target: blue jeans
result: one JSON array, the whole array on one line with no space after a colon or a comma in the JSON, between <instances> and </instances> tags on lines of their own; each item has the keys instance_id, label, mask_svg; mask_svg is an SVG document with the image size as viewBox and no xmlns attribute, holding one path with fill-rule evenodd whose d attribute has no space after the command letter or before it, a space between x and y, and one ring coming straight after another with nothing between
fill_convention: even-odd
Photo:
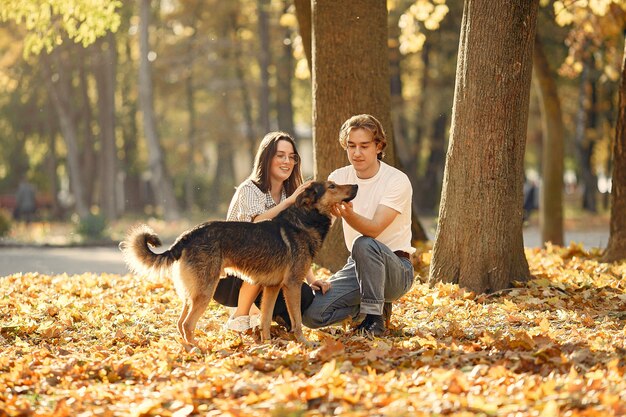
<instances>
[{"instance_id":1,"label":"blue jeans","mask_svg":"<svg viewBox=\"0 0 626 417\"><path fill-rule=\"evenodd\" d=\"M305 311L303 317L303 324L310 328L317 328L327 326L341 321L349 317L355 318L360 314L370 314L381 315L384 302L395 301L410 290L414 279L413 265L409 259L399 257L385 245L373 238L362 236L355 240L351 254L345 266L330 278L331 286L327 293L316 292L313 302Z\"/></svg>"}]
</instances>

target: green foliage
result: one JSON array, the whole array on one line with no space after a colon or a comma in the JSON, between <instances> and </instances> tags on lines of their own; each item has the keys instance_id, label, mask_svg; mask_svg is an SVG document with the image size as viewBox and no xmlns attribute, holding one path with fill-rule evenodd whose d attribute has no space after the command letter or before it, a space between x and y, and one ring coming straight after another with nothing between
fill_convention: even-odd
<instances>
[{"instance_id":1,"label":"green foliage","mask_svg":"<svg viewBox=\"0 0 626 417\"><path fill-rule=\"evenodd\" d=\"M87 240L92 240L101 239L106 236L107 222L104 216L100 214L90 214L86 217L80 219L77 224L76 230L78 234L82 237Z\"/></svg>"},{"instance_id":2,"label":"green foliage","mask_svg":"<svg viewBox=\"0 0 626 417\"><path fill-rule=\"evenodd\" d=\"M11 217L10 213L5 210L0 209L0 237L2 237L7 236L11 228Z\"/></svg>"},{"instance_id":3,"label":"green foliage","mask_svg":"<svg viewBox=\"0 0 626 417\"><path fill-rule=\"evenodd\" d=\"M0 21L13 21L20 25L24 25L28 32L24 44L24 56L32 54L37 55L43 50L49 52L56 46L61 45L63 37L67 37L77 43L81 43L85 47L95 42L96 39L110 31L115 32L120 24L120 17L116 10L123 4L118 0L49 0L44 3L37 0L4 0L0 13Z\"/></svg>"}]
</instances>

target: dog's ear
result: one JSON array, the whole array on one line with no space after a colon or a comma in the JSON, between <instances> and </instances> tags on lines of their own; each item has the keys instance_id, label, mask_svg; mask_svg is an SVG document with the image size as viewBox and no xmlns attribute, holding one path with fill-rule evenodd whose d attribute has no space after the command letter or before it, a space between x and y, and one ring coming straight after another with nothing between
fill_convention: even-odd
<instances>
[{"instance_id":1,"label":"dog's ear","mask_svg":"<svg viewBox=\"0 0 626 417\"><path fill-rule=\"evenodd\" d=\"M324 188L322 184L315 182L309 185L296 199L296 207L310 206L320 199L318 198L323 194Z\"/></svg>"}]
</instances>

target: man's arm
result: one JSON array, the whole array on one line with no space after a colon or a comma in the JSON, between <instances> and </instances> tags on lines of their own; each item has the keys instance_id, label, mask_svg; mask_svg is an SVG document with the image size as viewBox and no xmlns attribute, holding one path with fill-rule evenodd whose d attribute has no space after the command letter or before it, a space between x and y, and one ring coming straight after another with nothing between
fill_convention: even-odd
<instances>
[{"instance_id":1,"label":"man's arm","mask_svg":"<svg viewBox=\"0 0 626 417\"><path fill-rule=\"evenodd\" d=\"M333 210L333 214L338 217L341 217L354 229L365 236L376 238L390 225L399 213L399 212L389 207L382 204L379 204L372 219L367 218L356 213L353 209L352 203L348 202L336 205Z\"/></svg>"}]
</instances>

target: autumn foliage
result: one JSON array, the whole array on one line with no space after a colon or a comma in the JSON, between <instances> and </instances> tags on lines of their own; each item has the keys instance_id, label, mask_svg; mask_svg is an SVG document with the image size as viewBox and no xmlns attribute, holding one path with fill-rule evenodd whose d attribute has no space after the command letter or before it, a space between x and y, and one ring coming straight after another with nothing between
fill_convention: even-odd
<instances>
[{"instance_id":1,"label":"autumn foliage","mask_svg":"<svg viewBox=\"0 0 626 417\"><path fill-rule=\"evenodd\" d=\"M201 349L186 351L179 340L175 324L180 305L169 280L155 281L132 275L85 274L80 276L21 274L0 278L0 416L95 416L282 415L497 416L613 416L626 414L626 328L626 264L600 264L598 254L573 245L568 248L527 249L526 254L534 279L520 286L491 295L476 295L451 284L433 286L419 283L394 307L391 332L388 337L372 340L352 335L342 326L306 334L319 345L313 349L304 348L277 327L272 329L275 337L270 344L261 344L255 334L240 336L220 331L227 312L213 304L202 319L197 334ZM425 248L418 257L418 272L426 274L431 253Z\"/></svg>"}]
</instances>

